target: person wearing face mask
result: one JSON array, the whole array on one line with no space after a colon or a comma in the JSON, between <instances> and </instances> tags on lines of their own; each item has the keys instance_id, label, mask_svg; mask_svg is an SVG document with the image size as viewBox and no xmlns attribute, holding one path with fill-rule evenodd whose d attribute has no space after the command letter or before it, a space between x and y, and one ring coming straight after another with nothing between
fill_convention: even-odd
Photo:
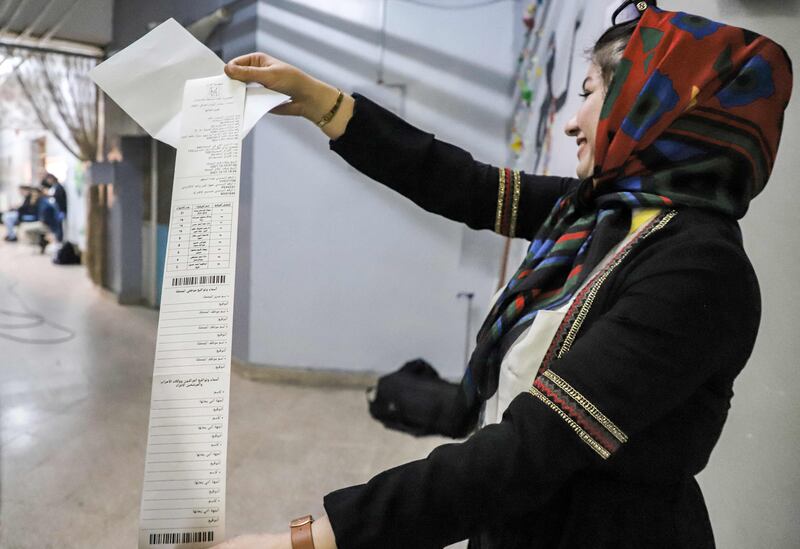
<instances>
[{"instance_id":1,"label":"person wearing face mask","mask_svg":"<svg viewBox=\"0 0 800 549\"><path fill-rule=\"evenodd\" d=\"M291 533L242 535L218 546L225 549L274 548L438 548L469 538L471 548L713 548L713 533L696 476L705 466L721 432L731 402L733 381L749 359L759 326L761 304L757 278L743 247L738 221L767 182L775 160L792 85L791 62L782 47L762 35L686 13L666 11L639 1L640 19L612 27L596 42L583 86L584 102L565 130L577 141L577 179L534 175L478 162L468 153L410 125L362 95L348 95L266 54L256 53L233 59L224 70L233 79L259 83L293 97L275 112L306 117L330 137L330 148L359 170L430 211L470 226L532 241L527 255L504 289L496 295L481 330L457 399L445 413L468 439L436 448L428 457L383 472L365 484L337 490L324 497L325 516L316 521L306 516L292 523Z\"/></svg>"}]
</instances>

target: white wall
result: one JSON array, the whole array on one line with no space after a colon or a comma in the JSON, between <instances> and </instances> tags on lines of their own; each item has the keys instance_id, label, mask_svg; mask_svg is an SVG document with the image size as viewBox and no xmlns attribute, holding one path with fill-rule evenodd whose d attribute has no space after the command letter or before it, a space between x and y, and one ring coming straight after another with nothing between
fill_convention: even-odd
<instances>
[{"instance_id":1,"label":"white wall","mask_svg":"<svg viewBox=\"0 0 800 549\"><path fill-rule=\"evenodd\" d=\"M796 548L800 539L800 469L796 463L800 452L800 405L797 396L800 391L800 377L797 366L800 355L800 339L797 335L800 301L796 283L800 278L798 215L800 200L797 191L797 178L800 170L800 105L799 83L795 79L795 92L788 111L777 161L772 177L763 194L756 198L741 224L747 252L757 272L762 291L763 315L757 343L749 363L737 380L731 412L720 441L700 479L710 512L718 547L734 549L765 548ZM783 45L795 63L795 73L800 62L800 36L797 31L800 20L800 6L797 1L777 2L757 2L726 0L675 0L659 3L665 9L687 11L763 33Z\"/></svg>"},{"instance_id":2,"label":"white wall","mask_svg":"<svg viewBox=\"0 0 800 549\"><path fill-rule=\"evenodd\" d=\"M32 180L30 156L31 141L45 133L39 129L22 129L2 128L0 132L0 184L2 188L0 196L0 210L4 211L9 208L18 206L22 200L22 196L17 186L30 184Z\"/></svg>"},{"instance_id":3,"label":"white wall","mask_svg":"<svg viewBox=\"0 0 800 549\"><path fill-rule=\"evenodd\" d=\"M253 363L355 370L392 371L405 361L422 355L447 376L461 377L467 303L456 299L458 291L475 291L474 330L493 287L502 240L490 234L472 232L455 223L425 213L406 200L358 173L330 150L325 136L305 120L269 117L256 127L252 224L249 359ZM380 2L271 1L261 3L257 47L347 91L355 90L404 110L406 120L471 151L480 160L499 164L505 161L506 122L511 108L508 91L517 53L512 41L523 3L507 2L472 10L445 11L388 1L387 23L386 82L406 84L406 102L392 101L393 93L380 93L374 84L379 58Z\"/></svg>"}]
</instances>

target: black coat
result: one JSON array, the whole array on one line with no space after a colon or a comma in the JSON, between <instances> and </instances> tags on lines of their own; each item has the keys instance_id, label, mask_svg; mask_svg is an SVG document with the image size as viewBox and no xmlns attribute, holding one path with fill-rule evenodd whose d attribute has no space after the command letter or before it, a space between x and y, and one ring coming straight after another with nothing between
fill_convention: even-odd
<instances>
[{"instance_id":1,"label":"black coat","mask_svg":"<svg viewBox=\"0 0 800 549\"><path fill-rule=\"evenodd\" d=\"M719 437L729 409L734 380L751 354L760 321L760 296L756 275L743 249L739 227L734 220L706 211L683 208L634 246L596 292L568 353L553 362L550 368L564 402L555 402L536 390L517 395L498 424L481 429L464 442L440 446L426 458L381 473L367 483L329 493L323 500L340 548L439 548L469 537L471 548L707 548L715 545L703 497L694 478L705 466ZM494 228L498 193L498 169L474 160L468 153L417 129L356 93L355 111L344 135L330 143L331 148L363 173L403 194L425 209L481 230ZM575 187L576 179L522 175L517 236L531 239L559 196ZM602 456L588 440L616 432L618 450ZM575 421L579 414L591 414L598 432L585 432Z\"/></svg>"},{"instance_id":2,"label":"black coat","mask_svg":"<svg viewBox=\"0 0 800 549\"><path fill-rule=\"evenodd\" d=\"M60 211L62 213L65 215L67 214L67 197L66 190L60 182L55 182L53 186L53 196Z\"/></svg>"}]
</instances>

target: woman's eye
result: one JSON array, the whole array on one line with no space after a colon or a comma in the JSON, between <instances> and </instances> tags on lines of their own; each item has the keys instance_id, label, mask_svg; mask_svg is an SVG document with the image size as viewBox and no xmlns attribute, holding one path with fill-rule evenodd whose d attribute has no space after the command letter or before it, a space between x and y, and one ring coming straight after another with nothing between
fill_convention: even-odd
<instances>
[{"instance_id":1,"label":"woman's eye","mask_svg":"<svg viewBox=\"0 0 800 549\"><path fill-rule=\"evenodd\" d=\"M584 99L585 99L593 92L588 92L586 91L582 93L579 93L579 96L583 98Z\"/></svg>"}]
</instances>

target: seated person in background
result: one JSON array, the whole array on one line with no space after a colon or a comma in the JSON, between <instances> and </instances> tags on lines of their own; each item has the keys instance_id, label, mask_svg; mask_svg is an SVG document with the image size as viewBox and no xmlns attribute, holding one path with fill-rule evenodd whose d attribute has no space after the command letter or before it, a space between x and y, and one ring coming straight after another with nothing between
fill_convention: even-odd
<instances>
[{"instance_id":1,"label":"seated person in background","mask_svg":"<svg viewBox=\"0 0 800 549\"><path fill-rule=\"evenodd\" d=\"M3 221L5 225L7 233L5 237L6 241L13 242L17 241L16 226L21 222L27 222L36 221L39 219L37 202L42 198L41 192L38 188L22 185L21 184L20 189L24 195L23 202L18 208L7 211L3 216Z\"/></svg>"}]
</instances>

